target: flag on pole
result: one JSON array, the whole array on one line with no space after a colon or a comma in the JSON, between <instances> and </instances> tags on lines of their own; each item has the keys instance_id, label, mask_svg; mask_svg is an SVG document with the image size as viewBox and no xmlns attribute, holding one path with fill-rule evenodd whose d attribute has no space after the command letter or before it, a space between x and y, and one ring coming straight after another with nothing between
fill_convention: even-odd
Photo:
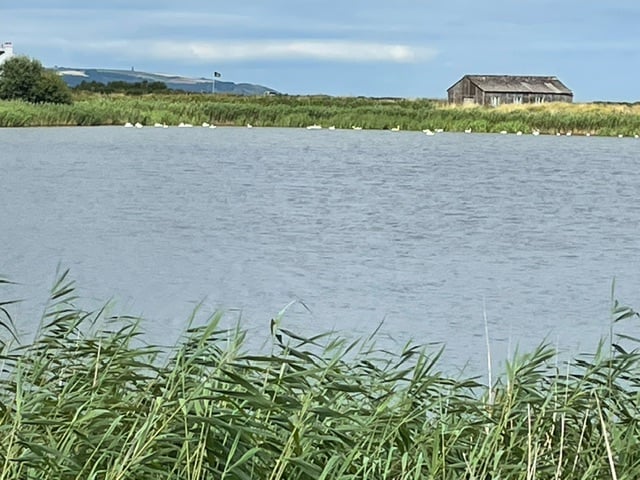
<instances>
[{"instance_id":1,"label":"flag on pole","mask_svg":"<svg viewBox=\"0 0 640 480\"><path fill-rule=\"evenodd\" d=\"M214 71L214 77L219 78L217 77L221 77L221 73L216 71L215 73Z\"/></svg>"}]
</instances>

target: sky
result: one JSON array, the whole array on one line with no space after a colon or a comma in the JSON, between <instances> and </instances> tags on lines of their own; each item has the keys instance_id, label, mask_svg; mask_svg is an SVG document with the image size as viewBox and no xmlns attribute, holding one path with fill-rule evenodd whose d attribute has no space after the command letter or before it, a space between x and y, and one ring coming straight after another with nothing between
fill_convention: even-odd
<instances>
[{"instance_id":1,"label":"sky","mask_svg":"<svg viewBox=\"0 0 640 480\"><path fill-rule=\"evenodd\" d=\"M222 73L222 80L263 85L288 94L422 98L446 98L446 90L465 74L555 75L574 92L574 101L640 101L637 85L640 69L640 1L636 0L321 0L56 0L0 0L0 42L13 41L15 53L38 59L47 67L135 69L139 71L211 78L214 71Z\"/></svg>"}]
</instances>

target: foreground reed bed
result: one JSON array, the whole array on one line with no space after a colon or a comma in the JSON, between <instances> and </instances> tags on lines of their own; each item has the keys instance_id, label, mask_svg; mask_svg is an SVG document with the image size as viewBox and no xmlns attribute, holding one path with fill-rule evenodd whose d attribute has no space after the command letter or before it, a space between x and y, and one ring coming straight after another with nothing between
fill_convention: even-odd
<instances>
[{"instance_id":1,"label":"foreground reed bed","mask_svg":"<svg viewBox=\"0 0 640 480\"><path fill-rule=\"evenodd\" d=\"M55 284L38 333L32 341L19 343L14 334L9 302L0 303L0 438L0 479L424 479L604 479L634 479L640 477L639 354L614 344L601 345L593 355L583 355L560 368L552 348L542 345L531 353L515 357L490 389L477 378L455 378L439 372L439 351L430 352L412 344L395 353L377 349L373 338L352 342L326 335L306 339L279 327L279 316L273 323L273 347L269 353L247 353L242 330L221 328L222 314L216 314L201 326L189 326L181 340L172 348L144 345L136 318L108 316L104 310L88 314L75 306L74 287L65 273ZM637 318L633 310L614 305L614 321Z\"/></svg>"},{"instance_id":2,"label":"foreground reed bed","mask_svg":"<svg viewBox=\"0 0 640 480\"><path fill-rule=\"evenodd\" d=\"M640 105L575 104L553 103L542 105L506 105L496 108L451 106L442 101L423 99L412 100L398 99L347 98L319 96L245 97L226 95L186 94L154 94L141 96L109 95L76 93L73 105L36 105L15 101L0 101L0 127L122 125L127 122L149 125L158 124L176 125L180 123L242 126L249 123L255 126L302 127L317 124L327 127L348 128L354 126L371 129L389 129L399 127L403 130L419 131L424 129L454 131L529 133L536 131L546 134L568 133L613 136L632 136L640 134Z\"/></svg>"}]
</instances>

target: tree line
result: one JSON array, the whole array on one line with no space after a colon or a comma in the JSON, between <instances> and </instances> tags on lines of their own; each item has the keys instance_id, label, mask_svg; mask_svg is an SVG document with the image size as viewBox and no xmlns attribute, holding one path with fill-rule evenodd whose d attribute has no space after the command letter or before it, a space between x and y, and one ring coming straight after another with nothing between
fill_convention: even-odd
<instances>
[{"instance_id":1,"label":"tree line","mask_svg":"<svg viewBox=\"0 0 640 480\"><path fill-rule=\"evenodd\" d=\"M175 91L167 87L165 83L158 81L151 82L144 80L140 82L134 82L116 81L105 83L94 81L83 81L71 89L75 91L83 91L87 92L108 94L113 93L122 93L130 95L140 95L154 93L170 93Z\"/></svg>"}]
</instances>

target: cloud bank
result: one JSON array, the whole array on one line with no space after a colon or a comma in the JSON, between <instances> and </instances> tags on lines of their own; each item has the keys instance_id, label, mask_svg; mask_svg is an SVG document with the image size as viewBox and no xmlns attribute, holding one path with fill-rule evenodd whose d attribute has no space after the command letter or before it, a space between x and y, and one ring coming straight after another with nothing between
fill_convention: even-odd
<instances>
[{"instance_id":1,"label":"cloud bank","mask_svg":"<svg viewBox=\"0 0 640 480\"><path fill-rule=\"evenodd\" d=\"M166 61L197 63L259 61L301 61L362 62L412 63L431 60L437 56L437 50L429 47L416 47L408 45L336 40L289 40L234 41L224 42L147 40L135 41L114 41L68 44L64 47L84 53L112 53L116 50L128 59L141 58Z\"/></svg>"},{"instance_id":2,"label":"cloud bank","mask_svg":"<svg viewBox=\"0 0 640 480\"><path fill-rule=\"evenodd\" d=\"M407 45L333 40L292 40L276 41L262 40L250 42L223 42L218 43L198 42L154 42L148 46L150 54L159 59L176 60L187 58L193 61L236 61L259 60L309 60L355 62L379 62L410 63L435 57L437 53L434 49L412 47Z\"/></svg>"}]
</instances>

